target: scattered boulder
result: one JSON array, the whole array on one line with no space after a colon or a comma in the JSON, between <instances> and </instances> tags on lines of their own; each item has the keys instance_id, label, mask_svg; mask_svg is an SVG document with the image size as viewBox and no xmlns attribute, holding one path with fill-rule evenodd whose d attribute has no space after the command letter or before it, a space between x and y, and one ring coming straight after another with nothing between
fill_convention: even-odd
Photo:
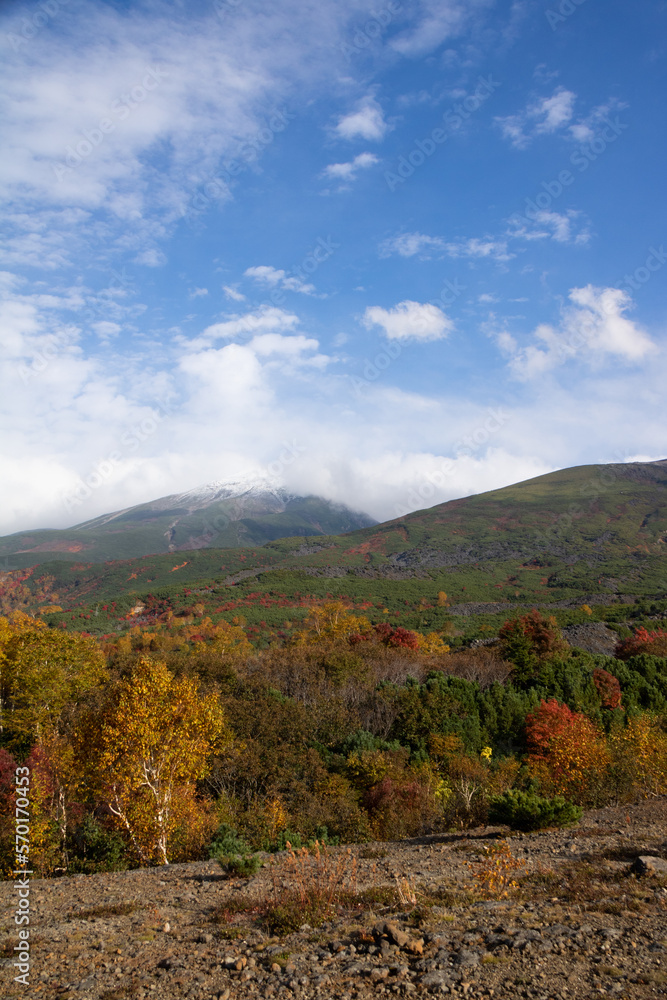
<instances>
[{"instance_id":1,"label":"scattered boulder","mask_svg":"<svg viewBox=\"0 0 667 1000\"><path fill-rule=\"evenodd\" d=\"M378 921L373 930L375 937L379 940L386 938L395 945L403 950L419 956L423 955L424 942L422 938L413 938L406 932L399 927L397 923L393 922Z\"/></svg>"},{"instance_id":2,"label":"scattered boulder","mask_svg":"<svg viewBox=\"0 0 667 1000\"><path fill-rule=\"evenodd\" d=\"M443 988L448 987L451 982L450 976L446 973L442 971L436 971L425 974L421 979L421 985L432 993L441 992L446 992Z\"/></svg>"},{"instance_id":3,"label":"scattered boulder","mask_svg":"<svg viewBox=\"0 0 667 1000\"><path fill-rule=\"evenodd\" d=\"M657 856L638 856L630 867L630 872L639 875L662 874L667 874L667 861Z\"/></svg>"}]
</instances>

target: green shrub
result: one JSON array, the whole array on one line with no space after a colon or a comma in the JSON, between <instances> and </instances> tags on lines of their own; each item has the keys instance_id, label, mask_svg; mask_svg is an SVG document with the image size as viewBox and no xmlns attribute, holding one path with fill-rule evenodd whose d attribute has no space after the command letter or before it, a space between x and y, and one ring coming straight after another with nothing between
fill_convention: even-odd
<instances>
[{"instance_id":1,"label":"green shrub","mask_svg":"<svg viewBox=\"0 0 667 1000\"><path fill-rule=\"evenodd\" d=\"M255 854L249 854L244 856L237 855L226 858L218 858L219 862L225 871L232 875L239 877L248 877L254 875L262 866L261 859Z\"/></svg>"},{"instance_id":2,"label":"green shrub","mask_svg":"<svg viewBox=\"0 0 667 1000\"><path fill-rule=\"evenodd\" d=\"M514 829L528 831L553 826L564 826L577 822L582 814L582 809L559 796L549 799L533 793L512 789L500 795L492 797L489 804L489 822L505 824Z\"/></svg>"},{"instance_id":3,"label":"green shrub","mask_svg":"<svg viewBox=\"0 0 667 1000\"><path fill-rule=\"evenodd\" d=\"M327 826L318 826L313 837L307 838L299 833L288 829L279 831L274 841L264 841L263 849L273 853L287 850L288 843L295 850L299 850L303 847L313 847L317 841L321 845L330 846L338 846L340 842L340 837L329 834Z\"/></svg>"},{"instance_id":4,"label":"green shrub","mask_svg":"<svg viewBox=\"0 0 667 1000\"><path fill-rule=\"evenodd\" d=\"M238 835L237 831L227 824L222 824L218 829L210 845L209 856L217 861L226 873L240 877L246 877L255 874L261 866L261 861L257 855L251 853L251 846Z\"/></svg>"},{"instance_id":5,"label":"green shrub","mask_svg":"<svg viewBox=\"0 0 667 1000\"><path fill-rule=\"evenodd\" d=\"M121 835L116 831L108 830L92 815L86 814L68 839L69 856L68 873L82 873L89 874L100 872L125 870L128 866L127 848Z\"/></svg>"},{"instance_id":6,"label":"green shrub","mask_svg":"<svg viewBox=\"0 0 667 1000\"><path fill-rule=\"evenodd\" d=\"M236 830L229 825L223 823L218 828L211 842L209 850L209 856L214 859L226 858L237 855L244 855L250 853L251 849L250 845L240 837Z\"/></svg>"}]
</instances>

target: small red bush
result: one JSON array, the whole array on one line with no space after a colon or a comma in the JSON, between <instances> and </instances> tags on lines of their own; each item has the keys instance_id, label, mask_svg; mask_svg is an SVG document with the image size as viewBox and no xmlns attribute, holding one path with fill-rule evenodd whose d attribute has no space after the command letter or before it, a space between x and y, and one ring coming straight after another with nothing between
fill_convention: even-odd
<instances>
[{"instance_id":1,"label":"small red bush","mask_svg":"<svg viewBox=\"0 0 667 1000\"><path fill-rule=\"evenodd\" d=\"M639 627L634 634L618 643L615 650L615 657L626 660L642 653L658 656L667 656L667 632L660 629L650 632L644 627Z\"/></svg>"},{"instance_id":2,"label":"small red bush","mask_svg":"<svg viewBox=\"0 0 667 1000\"><path fill-rule=\"evenodd\" d=\"M615 709L621 707L621 700L622 696L621 691L620 684L617 678L601 668L596 668L593 672L593 679L601 701L602 708Z\"/></svg>"}]
</instances>

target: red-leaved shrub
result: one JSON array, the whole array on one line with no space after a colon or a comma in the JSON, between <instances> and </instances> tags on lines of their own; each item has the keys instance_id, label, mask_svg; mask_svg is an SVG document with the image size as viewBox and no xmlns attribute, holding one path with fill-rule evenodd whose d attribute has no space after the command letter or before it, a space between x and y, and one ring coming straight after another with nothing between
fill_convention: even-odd
<instances>
[{"instance_id":1,"label":"red-leaved shrub","mask_svg":"<svg viewBox=\"0 0 667 1000\"><path fill-rule=\"evenodd\" d=\"M608 672L601 668L596 668L593 672L593 677L594 683L600 697L602 708L615 709L621 707L621 700L622 696L619 680Z\"/></svg>"},{"instance_id":2,"label":"red-leaved shrub","mask_svg":"<svg viewBox=\"0 0 667 1000\"><path fill-rule=\"evenodd\" d=\"M618 643L615 650L615 657L625 660L642 653L663 657L667 655L667 632L660 629L650 632L643 626L637 629L634 634Z\"/></svg>"}]
</instances>

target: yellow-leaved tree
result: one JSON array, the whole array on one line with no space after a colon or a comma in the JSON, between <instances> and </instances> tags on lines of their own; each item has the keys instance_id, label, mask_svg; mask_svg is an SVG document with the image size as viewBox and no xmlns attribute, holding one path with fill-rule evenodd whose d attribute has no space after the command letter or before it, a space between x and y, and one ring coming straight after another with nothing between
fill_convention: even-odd
<instances>
[{"instance_id":1,"label":"yellow-leaved tree","mask_svg":"<svg viewBox=\"0 0 667 1000\"><path fill-rule=\"evenodd\" d=\"M370 633L372 628L368 619L363 616L354 615L342 601L330 601L312 608L304 621L303 628L296 633L295 642L299 644L311 644L331 642L342 639L348 639L350 635Z\"/></svg>"},{"instance_id":2,"label":"yellow-leaved tree","mask_svg":"<svg viewBox=\"0 0 667 1000\"><path fill-rule=\"evenodd\" d=\"M17 610L7 617L0 617L0 731L6 744L18 752L31 771L31 863L35 871L47 876L57 867L67 868L66 844L69 815L81 782L81 770L74 753L72 734L80 704L90 692L99 687L107 678L104 656L92 637L47 628L44 622Z\"/></svg>"},{"instance_id":3,"label":"yellow-leaved tree","mask_svg":"<svg viewBox=\"0 0 667 1000\"><path fill-rule=\"evenodd\" d=\"M215 693L202 698L194 681L186 677L175 678L164 663L144 658L115 687L97 722L88 728L88 740L91 745L91 773L101 796L128 835L138 859L143 863L169 863L170 841L177 825L179 800L194 803L194 783L208 773L210 755L232 742Z\"/></svg>"},{"instance_id":4,"label":"yellow-leaved tree","mask_svg":"<svg viewBox=\"0 0 667 1000\"><path fill-rule=\"evenodd\" d=\"M86 692L100 685L107 677L104 656L93 638L46 627L44 623L21 612L16 612L8 618L0 618L0 730L13 743L39 740L45 729L61 730L64 723L63 714L72 709Z\"/></svg>"}]
</instances>

